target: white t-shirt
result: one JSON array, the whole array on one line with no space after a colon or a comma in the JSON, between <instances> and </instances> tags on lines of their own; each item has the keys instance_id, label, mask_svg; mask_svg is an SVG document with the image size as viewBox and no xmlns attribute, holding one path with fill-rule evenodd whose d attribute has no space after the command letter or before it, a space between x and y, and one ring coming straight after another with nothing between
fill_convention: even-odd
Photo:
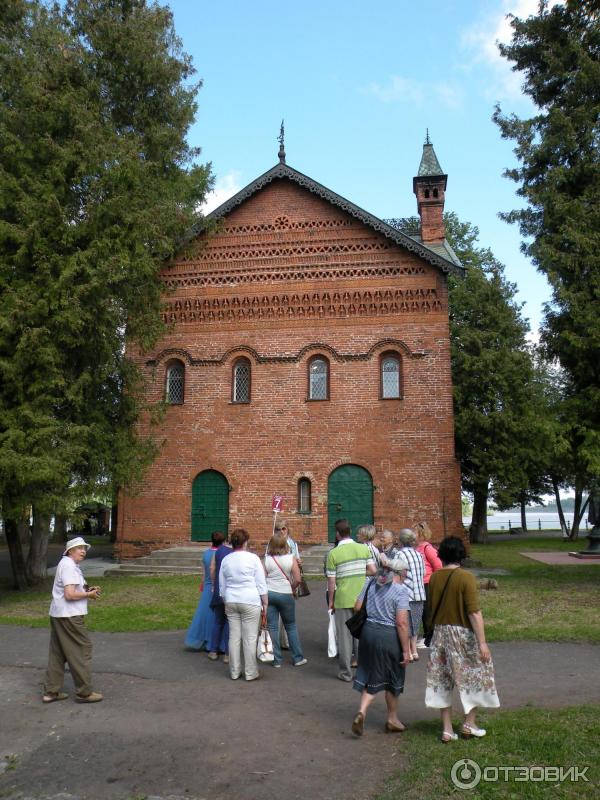
<instances>
[{"instance_id":1,"label":"white t-shirt","mask_svg":"<svg viewBox=\"0 0 600 800\"><path fill-rule=\"evenodd\" d=\"M290 582L293 579L291 573L294 559L294 555L288 554L286 555L278 555L274 557L270 555L265 556L266 581L268 590L279 593L291 594L292 590ZM277 564L282 568L280 569ZM282 573L282 569L285 574Z\"/></svg>"},{"instance_id":2,"label":"white t-shirt","mask_svg":"<svg viewBox=\"0 0 600 800\"><path fill-rule=\"evenodd\" d=\"M50 616L60 618L78 616L87 614L87 598L76 600L65 600L64 589L66 585L74 585L78 591L83 592L85 580L80 568L70 556L63 556L57 567L52 592L52 600L49 612Z\"/></svg>"},{"instance_id":3,"label":"white t-shirt","mask_svg":"<svg viewBox=\"0 0 600 800\"><path fill-rule=\"evenodd\" d=\"M220 593L225 603L237 603L261 606L261 595L267 594L266 580L262 565L257 555L244 550L237 550L226 556L221 563L219 578Z\"/></svg>"}]
</instances>

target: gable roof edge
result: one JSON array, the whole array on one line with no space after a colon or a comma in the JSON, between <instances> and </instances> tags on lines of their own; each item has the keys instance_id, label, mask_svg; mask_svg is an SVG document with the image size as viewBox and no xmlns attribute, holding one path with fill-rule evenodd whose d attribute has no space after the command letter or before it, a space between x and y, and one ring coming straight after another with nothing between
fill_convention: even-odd
<instances>
[{"instance_id":1,"label":"gable roof edge","mask_svg":"<svg viewBox=\"0 0 600 800\"><path fill-rule=\"evenodd\" d=\"M400 246L419 256L445 273L464 274L464 267L438 254L420 242L396 229L363 209L286 164L279 163L253 181L207 215L206 220L217 220L223 217L271 182L280 179L288 179L339 208ZM192 237L202 232L202 223L192 228Z\"/></svg>"}]
</instances>

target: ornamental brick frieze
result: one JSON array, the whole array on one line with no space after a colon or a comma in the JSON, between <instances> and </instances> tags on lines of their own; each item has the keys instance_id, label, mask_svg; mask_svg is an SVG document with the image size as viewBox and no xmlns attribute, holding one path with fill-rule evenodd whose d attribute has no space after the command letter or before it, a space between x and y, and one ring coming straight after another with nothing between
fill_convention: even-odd
<instances>
[{"instance_id":1,"label":"ornamental brick frieze","mask_svg":"<svg viewBox=\"0 0 600 800\"><path fill-rule=\"evenodd\" d=\"M280 268L276 267L251 270L230 268L225 272L220 271L198 272L179 272L175 274L165 273L162 279L166 286L173 289L191 287L217 287L222 286L295 281L300 282L326 280L355 279L426 275L425 267L414 265L403 266L396 263L379 263L373 266L365 264L334 266L308 266Z\"/></svg>"},{"instance_id":2,"label":"ornamental brick frieze","mask_svg":"<svg viewBox=\"0 0 600 800\"><path fill-rule=\"evenodd\" d=\"M229 245L219 246L213 243L202 252L201 257L202 262L216 262L243 261L254 259L275 259L351 253L386 252L396 247L393 243L383 240L358 238L354 240L339 240L327 242L313 243L284 244L274 243L266 245L241 246ZM187 257L178 259L178 263L185 263L198 258L191 254Z\"/></svg>"},{"instance_id":3,"label":"ornamental brick frieze","mask_svg":"<svg viewBox=\"0 0 600 800\"><path fill-rule=\"evenodd\" d=\"M320 292L223 298L204 298L173 300L165 304L161 319L168 324L231 322L255 320L277 320L343 318L437 312L443 310L436 288L421 289L394 289L360 292Z\"/></svg>"},{"instance_id":4,"label":"ornamental brick frieze","mask_svg":"<svg viewBox=\"0 0 600 800\"><path fill-rule=\"evenodd\" d=\"M284 230L295 230L304 231L309 230L340 229L351 227L356 224L353 219L336 219L306 220L290 221L286 215L281 215L276 217L273 223L269 223L238 225L227 225L220 229L220 232L229 235L252 235L257 233L274 232L278 232Z\"/></svg>"}]
</instances>

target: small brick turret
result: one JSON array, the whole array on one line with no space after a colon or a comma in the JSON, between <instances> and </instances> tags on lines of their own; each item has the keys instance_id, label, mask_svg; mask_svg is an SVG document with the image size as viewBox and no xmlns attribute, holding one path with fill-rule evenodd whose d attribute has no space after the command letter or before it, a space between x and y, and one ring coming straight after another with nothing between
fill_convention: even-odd
<instances>
[{"instance_id":1,"label":"small brick turret","mask_svg":"<svg viewBox=\"0 0 600 800\"><path fill-rule=\"evenodd\" d=\"M421 223L420 230L421 239L424 244L444 242L445 232L443 217L447 176L442 170L427 133L418 174L413 180L413 191L417 197L418 211Z\"/></svg>"}]
</instances>

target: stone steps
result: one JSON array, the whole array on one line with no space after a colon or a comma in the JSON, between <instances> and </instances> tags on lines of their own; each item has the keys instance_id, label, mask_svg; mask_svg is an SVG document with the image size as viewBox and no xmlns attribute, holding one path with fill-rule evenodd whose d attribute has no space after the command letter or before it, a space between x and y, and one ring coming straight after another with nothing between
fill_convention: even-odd
<instances>
[{"instance_id":1,"label":"stone steps","mask_svg":"<svg viewBox=\"0 0 600 800\"><path fill-rule=\"evenodd\" d=\"M139 565L135 563L123 563L117 568L109 569L104 572L104 576L112 576L135 575L141 576L164 575L183 575L188 574L202 576L203 572L202 568L198 567L182 565L163 565L155 564Z\"/></svg>"},{"instance_id":2,"label":"stone steps","mask_svg":"<svg viewBox=\"0 0 600 800\"><path fill-rule=\"evenodd\" d=\"M186 574L203 575L203 555L208 546L202 542L196 545L175 547L166 549L157 550L150 554L133 560L120 563L118 567L112 568L106 571L104 575L153 575ZM308 575L323 576L323 560L330 547L322 545L305 548L301 553L304 573Z\"/></svg>"}]
</instances>

